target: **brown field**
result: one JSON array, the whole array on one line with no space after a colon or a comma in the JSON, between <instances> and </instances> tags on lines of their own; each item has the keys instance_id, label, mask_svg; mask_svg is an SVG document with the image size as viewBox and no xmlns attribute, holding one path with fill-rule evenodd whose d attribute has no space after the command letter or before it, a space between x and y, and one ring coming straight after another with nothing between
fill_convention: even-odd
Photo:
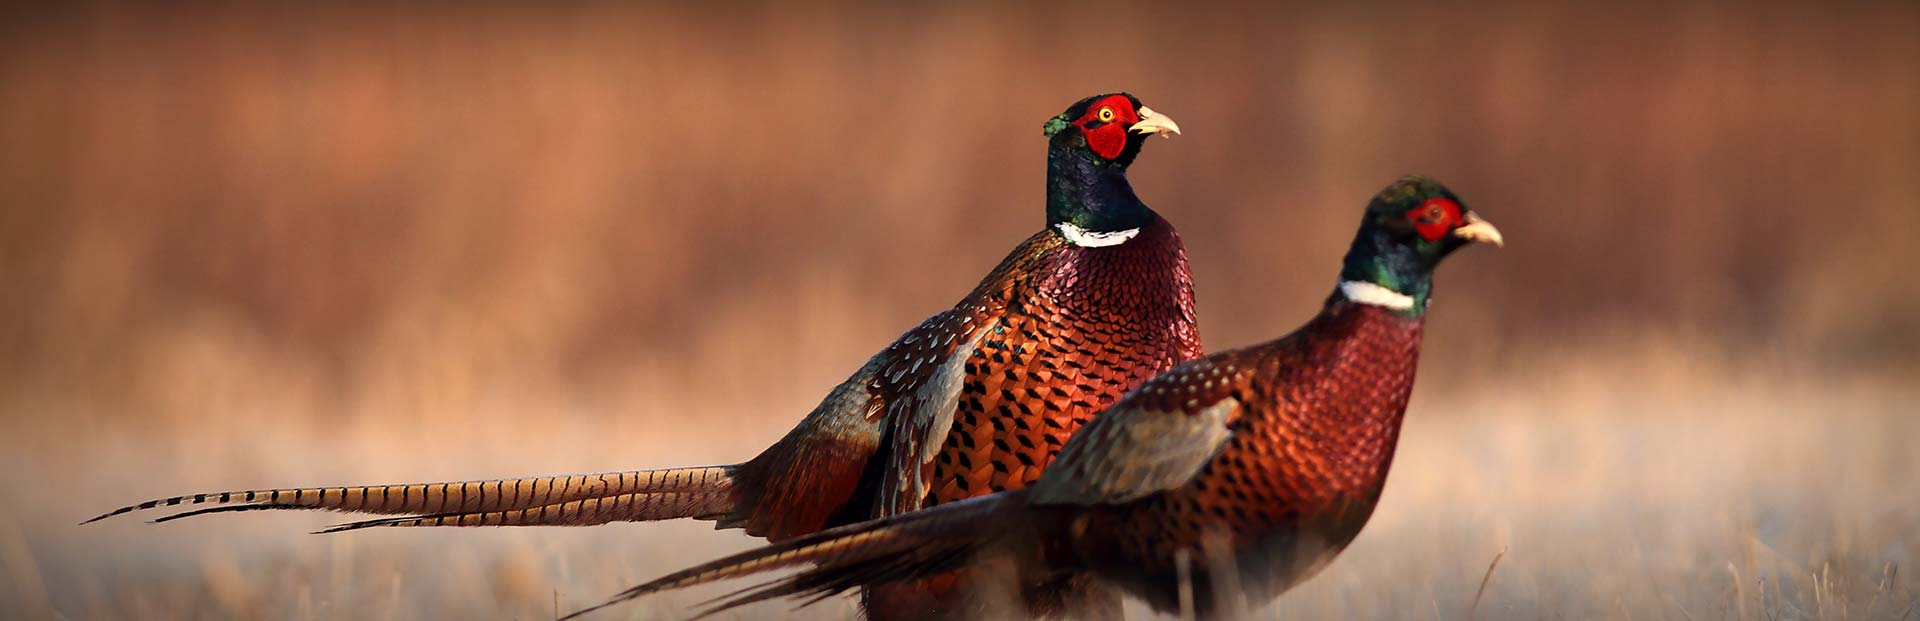
<instances>
[{"instance_id":1,"label":"brown field","mask_svg":"<svg viewBox=\"0 0 1920 621\"><path fill-rule=\"evenodd\" d=\"M1260 618L1465 619L1490 561L1504 551L1476 611L1482 619L1920 619L1920 292L1911 255L1920 245L1920 5L1910 3L1277 7L1130 5L780 6L428 4L129 8L109 4L0 8L0 618L549 618L637 582L753 543L701 523L627 524L584 529L383 531L307 536L339 515L254 513L148 526L133 518L74 525L110 507L172 493L264 486L422 481L739 461L773 440L876 348L958 296L1041 220L1042 120L1083 95L1123 87L1179 121L1186 135L1150 145L1132 174L1138 192L1183 230L1198 281L1202 327L1211 350L1271 339L1305 319L1325 295L1364 198L1400 173L1439 176L1507 234L1506 250L1468 250L1443 269L1418 391L1383 506L1356 544L1323 574L1257 613ZM720 588L644 600L601 618L678 619ZM846 618L854 607L836 598L800 616ZM782 616L778 602L741 610L738 619Z\"/></svg>"}]
</instances>

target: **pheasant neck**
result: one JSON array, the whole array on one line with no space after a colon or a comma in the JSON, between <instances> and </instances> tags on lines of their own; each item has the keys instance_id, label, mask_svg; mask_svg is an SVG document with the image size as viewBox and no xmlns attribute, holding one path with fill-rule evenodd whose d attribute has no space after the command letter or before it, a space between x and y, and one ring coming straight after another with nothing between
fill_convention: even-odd
<instances>
[{"instance_id":1,"label":"pheasant neck","mask_svg":"<svg viewBox=\"0 0 1920 621\"><path fill-rule=\"evenodd\" d=\"M1126 242L1124 232L1142 227L1152 219L1153 213L1135 194L1125 175L1126 167L1120 164L1099 159L1081 147L1057 144L1049 148L1047 186L1047 225L1066 235L1109 245ZM1075 244L1090 245L1075 239Z\"/></svg>"},{"instance_id":2,"label":"pheasant neck","mask_svg":"<svg viewBox=\"0 0 1920 621\"><path fill-rule=\"evenodd\" d=\"M1365 226L1360 230L1343 261L1339 284L1328 303L1342 301L1379 307L1409 316L1423 316L1427 309L1431 298L1433 260L1416 250L1394 240L1386 230L1375 226Z\"/></svg>"}]
</instances>

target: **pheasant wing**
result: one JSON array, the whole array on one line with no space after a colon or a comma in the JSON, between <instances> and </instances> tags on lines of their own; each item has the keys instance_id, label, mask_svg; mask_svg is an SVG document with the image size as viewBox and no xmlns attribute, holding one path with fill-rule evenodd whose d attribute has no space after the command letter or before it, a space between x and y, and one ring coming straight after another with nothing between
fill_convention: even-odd
<instances>
[{"instance_id":1,"label":"pheasant wing","mask_svg":"<svg viewBox=\"0 0 1920 621\"><path fill-rule=\"evenodd\" d=\"M1125 503L1182 485L1198 474L1231 437L1230 425L1240 413L1240 402L1233 397L1233 385L1238 377L1237 369L1220 359L1210 358L1187 362L1143 384L1078 431L1033 486L1030 501L1034 505L1096 505Z\"/></svg>"},{"instance_id":2,"label":"pheasant wing","mask_svg":"<svg viewBox=\"0 0 1920 621\"><path fill-rule=\"evenodd\" d=\"M967 376L967 362L981 341L998 323L985 305L964 305L931 318L910 334L895 342L884 355L890 361L877 380L893 398L888 399L886 453L876 507L880 516L919 510L932 489L933 461L951 430L958 399Z\"/></svg>"}]
</instances>

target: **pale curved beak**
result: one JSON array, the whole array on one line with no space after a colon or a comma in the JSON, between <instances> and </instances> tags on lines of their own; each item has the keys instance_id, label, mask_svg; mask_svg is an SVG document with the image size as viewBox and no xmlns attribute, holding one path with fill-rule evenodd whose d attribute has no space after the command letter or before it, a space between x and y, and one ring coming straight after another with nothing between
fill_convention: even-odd
<instances>
[{"instance_id":1,"label":"pale curved beak","mask_svg":"<svg viewBox=\"0 0 1920 621\"><path fill-rule=\"evenodd\" d=\"M1500 232L1489 222L1481 218L1476 214L1468 212L1465 217L1466 223L1462 226L1453 230L1452 236L1471 242L1486 243L1499 247L1503 247L1503 238Z\"/></svg>"},{"instance_id":2,"label":"pale curved beak","mask_svg":"<svg viewBox=\"0 0 1920 621\"><path fill-rule=\"evenodd\" d=\"M1129 127L1129 131L1144 134L1157 134L1169 137L1180 134L1180 129L1176 122L1171 118L1156 112L1147 107L1143 106L1137 110L1142 119Z\"/></svg>"}]
</instances>

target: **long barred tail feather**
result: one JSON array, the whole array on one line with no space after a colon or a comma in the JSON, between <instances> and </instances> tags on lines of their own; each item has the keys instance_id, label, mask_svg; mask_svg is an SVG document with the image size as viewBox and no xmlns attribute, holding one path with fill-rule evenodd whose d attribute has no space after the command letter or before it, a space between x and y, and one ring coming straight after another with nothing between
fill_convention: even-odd
<instances>
[{"instance_id":1,"label":"long barred tail feather","mask_svg":"<svg viewBox=\"0 0 1920 621\"><path fill-rule=\"evenodd\" d=\"M264 510L328 510L341 512L428 517L534 510L536 515L557 515L552 508L583 501L611 499L627 495L725 497L733 487L733 466L701 467L544 476L524 478L417 484L248 490L202 493L153 500L116 509L80 523L85 524L128 513L164 507L210 504L224 505L181 512L154 521L164 521L221 512ZM650 504L663 512L629 511L625 519L646 520L695 516L686 514L674 515L664 509L705 510L712 502L670 502ZM446 520L431 525L475 525L468 522ZM531 520L522 524L540 524L546 522Z\"/></svg>"},{"instance_id":2,"label":"long barred tail feather","mask_svg":"<svg viewBox=\"0 0 1920 621\"><path fill-rule=\"evenodd\" d=\"M151 523L162 523L179 519L214 513L266 510L290 510L311 509L312 507L288 504L243 504L239 505L224 505L181 512L156 518L149 521ZM102 518L97 517L81 524L89 523Z\"/></svg>"},{"instance_id":3,"label":"long barred tail feather","mask_svg":"<svg viewBox=\"0 0 1920 621\"><path fill-rule=\"evenodd\" d=\"M804 535L686 569L631 588L602 603L564 616L561 621L572 620L597 610L646 595L804 565L813 567L788 577L738 590L702 604L709 605L696 619L756 602L785 597L808 597L805 606L862 585L919 578L958 568L979 552L1014 530L1025 507L1023 492L991 495Z\"/></svg>"},{"instance_id":4,"label":"long barred tail feather","mask_svg":"<svg viewBox=\"0 0 1920 621\"><path fill-rule=\"evenodd\" d=\"M729 513L735 504L729 490L722 489L710 492L644 492L582 499L518 509L395 517L353 522L328 527L315 533L332 533L378 527L498 526L590 526L626 521L647 521L678 518L717 519Z\"/></svg>"}]
</instances>

